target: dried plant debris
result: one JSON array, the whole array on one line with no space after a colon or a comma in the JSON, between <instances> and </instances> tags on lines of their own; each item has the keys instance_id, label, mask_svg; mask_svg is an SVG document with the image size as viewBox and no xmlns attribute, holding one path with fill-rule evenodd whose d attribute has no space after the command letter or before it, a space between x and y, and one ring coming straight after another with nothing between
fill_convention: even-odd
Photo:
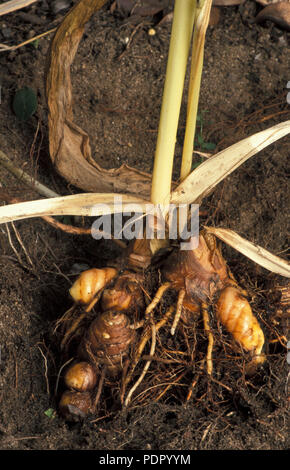
<instances>
[{"instance_id":1,"label":"dried plant debris","mask_svg":"<svg viewBox=\"0 0 290 470\"><path fill-rule=\"evenodd\" d=\"M236 233L228 229L210 227L206 227L207 230L243 254L256 263L273 272L282 276L290 278L290 266L288 262L272 254L266 250L261 247L246 240L241 237Z\"/></svg>"},{"instance_id":2,"label":"dried plant debris","mask_svg":"<svg viewBox=\"0 0 290 470\"><path fill-rule=\"evenodd\" d=\"M256 23L263 23L266 21L270 21L274 23L281 28L290 31L290 2L284 1L285 2L272 3L265 7L256 17Z\"/></svg>"},{"instance_id":3,"label":"dried plant debris","mask_svg":"<svg viewBox=\"0 0 290 470\"><path fill-rule=\"evenodd\" d=\"M246 1L244 0L214 0L213 3L213 5L218 6L231 6L243 4Z\"/></svg>"},{"instance_id":4,"label":"dried plant debris","mask_svg":"<svg viewBox=\"0 0 290 470\"><path fill-rule=\"evenodd\" d=\"M281 3L281 0L256 0L256 2L264 6L265 6L277 3ZM290 0L285 0L287 3L287 1L289 2Z\"/></svg>"},{"instance_id":5,"label":"dried plant debris","mask_svg":"<svg viewBox=\"0 0 290 470\"><path fill-rule=\"evenodd\" d=\"M144 17L149 16L153 16L161 11L168 6L170 0L138 0L140 1L132 0L116 0L116 6L121 13L132 16L131 15Z\"/></svg>"},{"instance_id":6,"label":"dried plant debris","mask_svg":"<svg viewBox=\"0 0 290 470\"><path fill-rule=\"evenodd\" d=\"M248 159L278 139L287 135L290 131L290 120L284 122L246 138L219 152L206 161L201 164L183 180L181 184L171 194L171 203L187 204L196 203L207 194L209 194L212 189L216 185Z\"/></svg>"},{"instance_id":7,"label":"dried plant debris","mask_svg":"<svg viewBox=\"0 0 290 470\"><path fill-rule=\"evenodd\" d=\"M3 15L7 14L20 9L28 6L36 2L38 0L9 0L11 1L4 2L4 3L0 5L0 16Z\"/></svg>"},{"instance_id":8,"label":"dried plant debris","mask_svg":"<svg viewBox=\"0 0 290 470\"><path fill-rule=\"evenodd\" d=\"M49 70L47 75L46 88L49 113L48 117L50 157L56 169L68 182L85 191L94 192L113 192L128 193L141 195L148 199L150 194L151 178L148 174L124 165L116 169L105 170L98 165L91 156L91 151L88 134L73 122L72 95L72 90L70 74L70 68L76 53L78 46L83 34L85 25L95 11L105 4L107 0L80 0L70 11L61 24L56 33L51 45Z\"/></svg>"}]
</instances>

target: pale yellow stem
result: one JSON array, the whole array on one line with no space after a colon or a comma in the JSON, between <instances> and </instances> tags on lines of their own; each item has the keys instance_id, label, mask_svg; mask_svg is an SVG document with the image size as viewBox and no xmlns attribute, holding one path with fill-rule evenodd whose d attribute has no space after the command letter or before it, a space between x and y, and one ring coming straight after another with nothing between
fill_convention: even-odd
<instances>
[{"instance_id":1,"label":"pale yellow stem","mask_svg":"<svg viewBox=\"0 0 290 470\"><path fill-rule=\"evenodd\" d=\"M196 0L175 0L174 14L165 82L163 96L155 155L152 181L151 200L152 204L160 204L165 205L169 203L171 188L172 171L177 131L186 70L187 63L195 16L196 4Z\"/></svg>"},{"instance_id":2,"label":"pale yellow stem","mask_svg":"<svg viewBox=\"0 0 290 470\"><path fill-rule=\"evenodd\" d=\"M198 107L202 71L203 65L204 49L205 37L210 15L212 0L203 0L197 9L196 14L196 18L193 39L191 70L188 99L186 127L183 150L181 170L180 176L181 180L187 177L191 171L192 163L192 158L194 146L194 140Z\"/></svg>"}]
</instances>

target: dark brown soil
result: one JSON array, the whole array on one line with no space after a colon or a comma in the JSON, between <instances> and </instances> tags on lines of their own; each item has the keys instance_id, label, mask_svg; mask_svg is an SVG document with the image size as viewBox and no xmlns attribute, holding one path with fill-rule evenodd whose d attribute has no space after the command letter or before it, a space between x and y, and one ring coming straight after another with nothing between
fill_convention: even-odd
<instances>
[{"instance_id":1,"label":"dark brown soil","mask_svg":"<svg viewBox=\"0 0 290 470\"><path fill-rule=\"evenodd\" d=\"M83 423L66 424L56 411L50 418L45 411L58 409L54 390L62 360L59 349L60 338L53 333L56 320L71 306L68 290L75 276L73 269L74 263L84 263L91 267L101 267L121 253L111 241L95 241L87 236L75 236L58 231L38 218L15 223L0 227L1 302L0 311L0 449L160 449L285 449L289 447L286 379L288 371L286 362L285 331L278 313L279 297L275 292L286 280L257 266L229 247L223 246L223 252L240 285L247 289L256 315L265 333L267 364L254 376L246 379L240 368L225 359L223 367L218 366L222 350L217 346L214 352L215 383L202 373L190 400L185 404L188 389L194 377L194 367L185 374L181 384L174 386L156 403L136 403L127 411L116 410L103 417L104 411L101 406L99 415ZM123 162L149 172L152 168L170 33L170 23L157 27L155 36L147 33L156 20L146 19L138 27L122 18L118 12L110 13L110 1L88 24L72 68L75 121L89 133L95 158L104 168L119 167ZM204 121L202 138L207 143L214 143L217 151L245 137L289 118L289 105L286 100L289 63L289 36L271 23L257 26L253 20L260 8L256 2L247 1L240 7L221 8L219 24L208 29L200 105ZM286 259L288 246L287 235L287 159L289 151L289 139L284 138L252 158L223 182L202 204L202 224L232 228L250 240ZM46 58L52 34L40 39L37 47L31 44L0 55L1 115L0 148L19 166L57 192L64 195L78 192L56 174L50 162L48 152L47 115L44 87ZM1 43L15 44L51 28L61 20L63 12L56 14L47 8L48 1L24 10L43 19L43 25L27 23L15 13L0 18ZM25 85L35 87L39 100L37 112L27 123L19 122L10 107L15 91ZM24 199L36 199L40 197L0 167L1 187L11 195ZM175 180L178 176L185 118L185 106L183 106L176 150ZM211 318L213 331L217 331L215 316Z\"/></svg>"}]
</instances>

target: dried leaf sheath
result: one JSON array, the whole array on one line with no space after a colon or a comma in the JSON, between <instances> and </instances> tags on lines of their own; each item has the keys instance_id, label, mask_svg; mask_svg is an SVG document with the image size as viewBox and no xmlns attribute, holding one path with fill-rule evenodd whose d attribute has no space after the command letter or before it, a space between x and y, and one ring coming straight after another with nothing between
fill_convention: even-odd
<instances>
[{"instance_id":1,"label":"dried leaf sheath","mask_svg":"<svg viewBox=\"0 0 290 470\"><path fill-rule=\"evenodd\" d=\"M270 271L289 278L290 276L290 267L289 263L285 260L280 258L261 247L250 242L239 236L238 234L231 230L222 228L206 227L206 230L222 240L229 245L258 264L262 266Z\"/></svg>"},{"instance_id":2,"label":"dried leaf sheath","mask_svg":"<svg viewBox=\"0 0 290 470\"><path fill-rule=\"evenodd\" d=\"M37 1L38 0L10 0L3 3L3 6L1 3L0 10L0 16L13 12L17 10L28 6Z\"/></svg>"},{"instance_id":3,"label":"dried leaf sheath","mask_svg":"<svg viewBox=\"0 0 290 470\"><path fill-rule=\"evenodd\" d=\"M49 113L48 118L50 155L53 163L59 173L70 183L88 192L124 192L142 196L148 200L150 196L151 180L150 175L125 165L116 169L106 170L100 167L91 157L91 151L88 134L73 122L72 95L72 90L70 74L70 68L82 37L85 25L95 11L101 8L107 2L103 0L80 0L72 9L64 19L57 31L52 42L49 61L49 67L46 84L46 89Z\"/></svg>"},{"instance_id":4,"label":"dried leaf sheath","mask_svg":"<svg viewBox=\"0 0 290 470\"><path fill-rule=\"evenodd\" d=\"M115 200L116 194L104 193L106 194L83 193L81 194L30 201L7 205L0 208L0 224L13 221L33 217L37 217L45 215L69 215L96 216L100 215L111 214L117 211L122 212L122 208L116 210ZM146 201L129 195L122 195L123 208L129 203L138 204L144 213L146 210Z\"/></svg>"},{"instance_id":5,"label":"dried leaf sheath","mask_svg":"<svg viewBox=\"0 0 290 470\"><path fill-rule=\"evenodd\" d=\"M197 167L171 194L171 203L176 204L185 204L198 203L213 190L213 188L248 159L256 154L260 151L276 141L290 133L290 121L288 120L264 130L242 140L219 152Z\"/></svg>"}]
</instances>

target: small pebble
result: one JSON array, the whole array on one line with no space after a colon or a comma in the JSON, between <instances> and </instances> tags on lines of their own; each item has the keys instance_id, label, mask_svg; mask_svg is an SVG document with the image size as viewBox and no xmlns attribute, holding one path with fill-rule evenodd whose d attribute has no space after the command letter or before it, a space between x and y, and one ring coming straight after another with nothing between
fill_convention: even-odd
<instances>
[{"instance_id":1,"label":"small pebble","mask_svg":"<svg viewBox=\"0 0 290 470\"><path fill-rule=\"evenodd\" d=\"M28 32L27 37L29 39L33 38L36 34L34 30L32 29Z\"/></svg>"},{"instance_id":2,"label":"small pebble","mask_svg":"<svg viewBox=\"0 0 290 470\"><path fill-rule=\"evenodd\" d=\"M60 13L59 12L69 8L71 3L69 0L55 0L52 2L51 9L54 14Z\"/></svg>"},{"instance_id":3,"label":"small pebble","mask_svg":"<svg viewBox=\"0 0 290 470\"><path fill-rule=\"evenodd\" d=\"M278 41L281 46L287 46L287 41L284 35L280 37L279 37Z\"/></svg>"},{"instance_id":4,"label":"small pebble","mask_svg":"<svg viewBox=\"0 0 290 470\"><path fill-rule=\"evenodd\" d=\"M1 32L4 38L7 39L11 38L12 34L12 32L11 28L7 27L3 27L5 28L2 28Z\"/></svg>"},{"instance_id":5,"label":"small pebble","mask_svg":"<svg viewBox=\"0 0 290 470\"><path fill-rule=\"evenodd\" d=\"M209 22L209 26L213 27L215 26L219 23L220 19L220 9L217 7L214 6L211 8Z\"/></svg>"},{"instance_id":6,"label":"small pebble","mask_svg":"<svg viewBox=\"0 0 290 470\"><path fill-rule=\"evenodd\" d=\"M122 44L127 45L129 42L129 37L124 37L126 38L121 38L120 40Z\"/></svg>"}]
</instances>

